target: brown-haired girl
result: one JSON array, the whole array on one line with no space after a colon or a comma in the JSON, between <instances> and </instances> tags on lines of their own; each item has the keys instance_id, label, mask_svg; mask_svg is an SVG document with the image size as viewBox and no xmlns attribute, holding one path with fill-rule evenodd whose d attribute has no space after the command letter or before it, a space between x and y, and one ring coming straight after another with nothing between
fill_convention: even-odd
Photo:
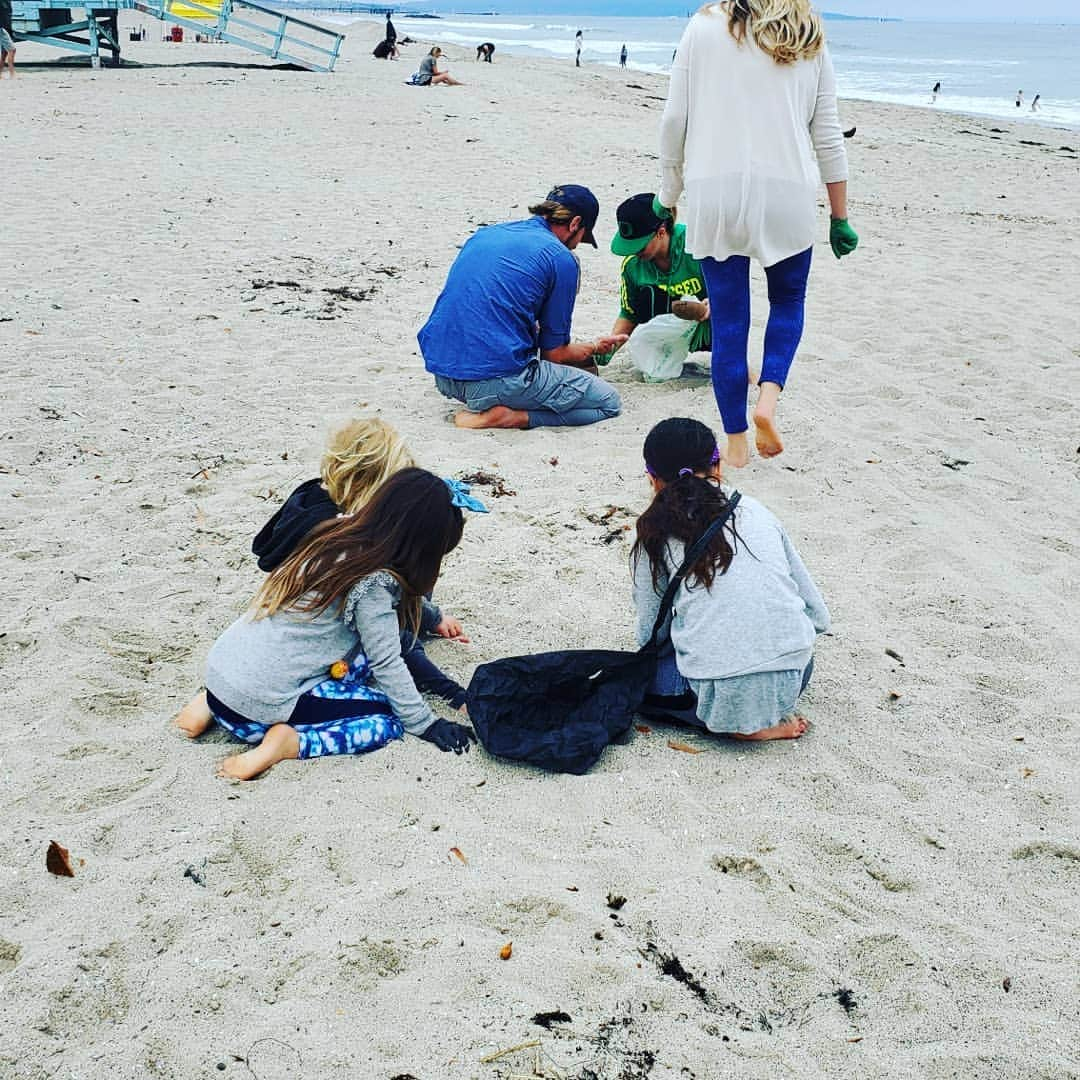
<instances>
[{"instance_id":1,"label":"brown-haired girl","mask_svg":"<svg viewBox=\"0 0 1080 1080\"><path fill-rule=\"evenodd\" d=\"M457 754L469 749L471 728L436 717L422 699L401 656L400 630L419 628L423 598L436 584L443 557L457 546L463 531L463 516L445 482L422 469L406 468L393 475L358 514L328 521L316 527L299 549L269 576L248 610L223 633L208 654L205 707L196 699L185 709L187 734L200 734L194 710L204 731L213 721L256 748L225 759L220 774L233 779L250 779L282 760L367 752L408 731Z\"/></svg>"},{"instance_id":2,"label":"brown-haired girl","mask_svg":"<svg viewBox=\"0 0 1080 1080\"><path fill-rule=\"evenodd\" d=\"M812 675L814 637L828 629L829 612L792 542L774 515L754 499L742 496L737 507L677 591L656 678L643 711L670 717L739 739L761 740L799 737L807 730L807 721L796 713L796 703ZM694 419L675 418L658 423L645 439L644 458L655 498L637 522L637 539L631 555L639 642L648 641L667 582L682 562L685 552L728 507L728 498L721 486L721 454L713 431Z\"/></svg>"}]
</instances>

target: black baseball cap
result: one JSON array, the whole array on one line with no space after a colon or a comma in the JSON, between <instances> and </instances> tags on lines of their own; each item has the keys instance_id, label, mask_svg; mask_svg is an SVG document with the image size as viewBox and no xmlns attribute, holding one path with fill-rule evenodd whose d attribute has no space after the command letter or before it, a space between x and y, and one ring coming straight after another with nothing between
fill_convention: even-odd
<instances>
[{"instance_id":1,"label":"black baseball cap","mask_svg":"<svg viewBox=\"0 0 1080 1080\"><path fill-rule=\"evenodd\" d=\"M647 245L661 225L670 223L670 214L662 217L654 213L654 193L639 193L622 202L616 210L617 226L618 230L611 242L611 252L619 256L636 255Z\"/></svg>"},{"instance_id":2,"label":"black baseball cap","mask_svg":"<svg viewBox=\"0 0 1080 1080\"><path fill-rule=\"evenodd\" d=\"M595 248L597 246L593 233L599 214L599 203L594 194L586 187L578 185L569 184L555 186L546 197L548 201L555 202L577 215L581 217L584 230L584 240Z\"/></svg>"}]
</instances>

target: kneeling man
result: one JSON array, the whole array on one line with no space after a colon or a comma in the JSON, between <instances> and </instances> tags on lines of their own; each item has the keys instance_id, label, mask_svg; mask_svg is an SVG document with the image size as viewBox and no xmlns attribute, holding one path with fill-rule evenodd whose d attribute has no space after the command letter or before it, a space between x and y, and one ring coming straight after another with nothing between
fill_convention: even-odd
<instances>
[{"instance_id":1,"label":"kneeling man","mask_svg":"<svg viewBox=\"0 0 1080 1080\"><path fill-rule=\"evenodd\" d=\"M625 342L625 335L616 334L586 343L570 343L570 330L580 271L573 251L582 240L596 246L592 231L600 210L593 192L579 185L562 185L552 190L543 202L529 208L530 219L481 228L465 243L450 270L447 282L418 338L426 369L433 374L440 393L467 405L454 419L458 426L468 428L520 428L583 425L618 416L621 402L615 389L592 374L572 366L585 364Z\"/></svg>"}]
</instances>

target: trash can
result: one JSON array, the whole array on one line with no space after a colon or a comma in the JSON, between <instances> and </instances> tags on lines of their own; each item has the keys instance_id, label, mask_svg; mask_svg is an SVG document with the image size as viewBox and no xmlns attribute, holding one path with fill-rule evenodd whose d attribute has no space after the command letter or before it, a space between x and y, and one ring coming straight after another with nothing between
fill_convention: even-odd
<instances>
[{"instance_id":1,"label":"trash can","mask_svg":"<svg viewBox=\"0 0 1080 1080\"><path fill-rule=\"evenodd\" d=\"M175 43L181 43L183 40L184 31L183 26L172 26L171 33L171 41Z\"/></svg>"}]
</instances>

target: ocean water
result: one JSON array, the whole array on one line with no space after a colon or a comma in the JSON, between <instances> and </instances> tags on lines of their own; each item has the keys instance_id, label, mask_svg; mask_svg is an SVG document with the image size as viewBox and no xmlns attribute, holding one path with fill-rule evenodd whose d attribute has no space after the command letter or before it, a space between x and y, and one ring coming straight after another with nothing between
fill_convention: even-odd
<instances>
[{"instance_id":1,"label":"ocean water","mask_svg":"<svg viewBox=\"0 0 1080 1080\"><path fill-rule=\"evenodd\" d=\"M827 20L826 29L842 97L895 103L1007 119L1022 119L1080 129L1080 25L902 22ZM508 54L552 57L573 64L575 31L583 30L583 62L617 66L620 48L626 43L630 69L664 73L669 70L674 49L686 25L686 18L626 18L580 15L580 23L565 15L445 15L437 19L411 19L401 14L393 17L399 33L466 47L490 40L497 45L496 62ZM930 105L930 88L939 80L943 87L935 105ZM1039 112L1032 113L1029 106L1036 92L1041 95ZM1021 109L1014 105L1017 90L1023 90L1024 100ZM333 21L349 21L347 17L332 16Z\"/></svg>"}]
</instances>

